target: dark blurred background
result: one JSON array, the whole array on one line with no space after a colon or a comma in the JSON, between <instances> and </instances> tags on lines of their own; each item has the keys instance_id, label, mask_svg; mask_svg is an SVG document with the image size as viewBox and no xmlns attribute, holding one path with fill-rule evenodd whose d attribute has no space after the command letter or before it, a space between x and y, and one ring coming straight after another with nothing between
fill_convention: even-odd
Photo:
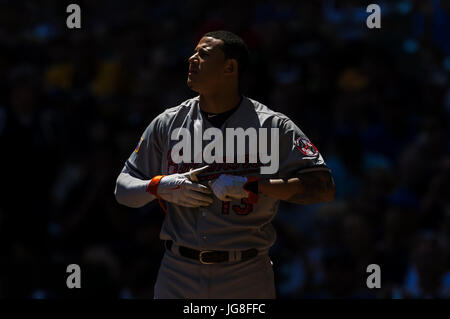
<instances>
[{"instance_id":1,"label":"dark blurred background","mask_svg":"<svg viewBox=\"0 0 450 319\"><path fill-rule=\"evenodd\" d=\"M175 1L74 1L81 6L81 29L67 29L66 1L0 1L0 132L2 177L0 184L0 297L31 298L87 297L104 298L153 298L153 288L163 251L158 235L164 214L155 202L140 209L131 209L117 204L113 194L116 178L145 128L158 113L196 95L186 87L187 60L202 35L208 31L224 29L238 33L251 49L251 65L243 85L245 94L292 118L319 149L332 171L337 187L336 201L329 204L299 206L283 203L274 223L278 231L278 241L272 250L278 298L450 298L450 159L449 152L450 80L450 0L355 1ZM66 286L66 266L72 263L81 265L82 289L69 290ZM381 266L381 289L369 290L366 286L366 266L373 263ZM366 6L372 2L381 6L381 29L368 29Z\"/></svg>"}]
</instances>

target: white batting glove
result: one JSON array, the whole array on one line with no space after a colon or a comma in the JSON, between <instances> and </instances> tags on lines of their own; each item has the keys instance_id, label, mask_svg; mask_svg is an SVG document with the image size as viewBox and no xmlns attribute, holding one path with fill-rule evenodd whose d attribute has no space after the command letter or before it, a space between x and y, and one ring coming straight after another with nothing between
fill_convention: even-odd
<instances>
[{"instance_id":1,"label":"white batting glove","mask_svg":"<svg viewBox=\"0 0 450 319\"><path fill-rule=\"evenodd\" d=\"M194 181L198 181L196 174L197 175L209 167L205 166L206 167L199 168L186 173L168 175L164 176L158 180L153 189L151 183L148 188L150 193L154 194L160 198L180 206L189 207L209 206L213 201L212 197L205 195L213 192L207 187Z\"/></svg>"},{"instance_id":2,"label":"white batting glove","mask_svg":"<svg viewBox=\"0 0 450 319\"><path fill-rule=\"evenodd\" d=\"M233 199L249 198L250 197L252 198L252 202L256 203L257 199L257 195L245 189L244 188L248 181L249 183L249 178L245 177L232 175L223 174L211 184L210 182L210 186L215 195L222 201L230 201Z\"/></svg>"}]
</instances>

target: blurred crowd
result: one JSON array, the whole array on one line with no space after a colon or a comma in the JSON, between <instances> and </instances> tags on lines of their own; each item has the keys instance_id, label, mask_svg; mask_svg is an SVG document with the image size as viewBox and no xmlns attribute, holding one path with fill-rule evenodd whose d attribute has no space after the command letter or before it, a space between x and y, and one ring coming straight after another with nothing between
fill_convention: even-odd
<instances>
[{"instance_id":1,"label":"blurred crowd","mask_svg":"<svg viewBox=\"0 0 450 319\"><path fill-rule=\"evenodd\" d=\"M331 169L336 185L336 199L333 203L304 206L282 203L274 223L279 235L272 251L278 298L450 298L450 292L450 69L450 0L362 1L358 0L288 1L149 1L77 1L81 8L81 29L67 29L66 3L62 1L0 1L0 136L2 173L0 211L0 297L33 298L85 297L108 298L152 298L154 283L164 249L158 237L164 214L155 202L137 210L121 206L115 200L113 192L116 178L145 128L158 113L196 95L186 87L187 60L204 32L223 29L237 33L246 41L251 53L251 64L243 82L244 94L290 117L314 143ZM82 289L70 290L66 287L66 266L73 263L80 264L82 272ZM368 29L366 7L371 1L381 6L381 29ZM366 283L370 263L381 267L381 289L368 289Z\"/></svg>"}]
</instances>

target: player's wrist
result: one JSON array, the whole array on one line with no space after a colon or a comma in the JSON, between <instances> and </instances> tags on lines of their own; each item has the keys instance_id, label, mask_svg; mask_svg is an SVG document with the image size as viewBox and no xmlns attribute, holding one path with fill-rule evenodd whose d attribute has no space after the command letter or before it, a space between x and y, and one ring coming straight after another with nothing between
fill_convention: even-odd
<instances>
[{"instance_id":1,"label":"player's wrist","mask_svg":"<svg viewBox=\"0 0 450 319\"><path fill-rule=\"evenodd\" d=\"M161 198L158 194L158 189L161 179L167 175L156 175L158 176L154 176L150 181L147 186L146 191L147 192L156 197L160 206L163 210L166 215L168 213L167 210L163 204L161 200Z\"/></svg>"},{"instance_id":2,"label":"player's wrist","mask_svg":"<svg viewBox=\"0 0 450 319\"><path fill-rule=\"evenodd\" d=\"M150 181L147 186L146 191L147 192L157 197L159 197L158 194L158 189L161 179L167 175L156 175L158 176L154 176Z\"/></svg>"}]
</instances>

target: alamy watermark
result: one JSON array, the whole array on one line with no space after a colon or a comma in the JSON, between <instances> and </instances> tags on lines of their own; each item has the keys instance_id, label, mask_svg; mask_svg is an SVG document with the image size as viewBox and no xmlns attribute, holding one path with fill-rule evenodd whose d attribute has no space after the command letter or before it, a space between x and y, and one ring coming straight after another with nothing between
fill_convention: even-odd
<instances>
[{"instance_id":1,"label":"alamy watermark","mask_svg":"<svg viewBox=\"0 0 450 319\"><path fill-rule=\"evenodd\" d=\"M366 11L368 13L372 13L367 17L366 22L367 27L371 29L376 28L378 29L381 28L381 9L379 5L377 4L371 4L367 6Z\"/></svg>"},{"instance_id":2,"label":"alamy watermark","mask_svg":"<svg viewBox=\"0 0 450 319\"><path fill-rule=\"evenodd\" d=\"M66 278L66 284L69 289L77 288L81 288L81 269L79 265L75 264L71 264L67 266L66 271L66 272L71 274Z\"/></svg>"},{"instance_id":3,"label":"alamy watermark","mask_svg":"<svg viewBox=\"0 0 450 319\"><path fill-rule=\"evenodd\" d=\"M77 4L71 4L67 6L66 11L68 13L72 13L67 17L66 21L66 24L69 29L73 29L75 28L80 29L81 27L81 9L79 5Z\"/></svg>"},{"instance_id":4,"label":"alamy watermark","mask_svg":"<svg viewBox=\"0 0 450 319\"><path fill-rule=\"evenodd\" d=\"M248 155L249 163L257 163L258 159L263 164L269 164L260 168L261 174L273 174L279 171L279 128L271 128L269 133L267 128L259 128L258 131L254 128L226 128L225 137L225 153L225 163L245 163L246 159L246 142L248 139ZM209 164L214 163L223 163L224 156L223 152L224 138L222 131L217 128L208 128L203 133L201 122L196 120L194 123L193 142L192 146L192 137L188 128L178 128L173 130L170 137L172 141L179 141L172 147L171 154L172 159L176 164L185 163L200 163L205 162ZM270 136L270 154L268 154L268 139ZM211 141L203 148L203 141Z\"/></svg>"},{"instance_id":5,"label":"alamy watermark","mask_svg":"<svg viewBox=\"0 0 450 319\"><path fill-rule=\"evenodd\" d=\"M77 4L69 4L66 9L66 12L71 14L66 18L66 24L69 29L81 29L81 7ZM368 28L372 29L377 28L377 29L381 28L381 7L377 4L369 4L366 9L366 12L371 14L366 18L366 24Z\"/></svg>"},{"instance_id":6,"label":"alamy watermark","mask_svg":"<svg viewBox=\"0 0 450 319\"><path fill-rule=\"evenodd\" d=\"M377 264L371 264L367 266L366 271L367 273L371 273L368 277L366 281L366 284L369 289L377 288L381 288L381 269L379 265Z\"/></svg>"}]
</instances>

